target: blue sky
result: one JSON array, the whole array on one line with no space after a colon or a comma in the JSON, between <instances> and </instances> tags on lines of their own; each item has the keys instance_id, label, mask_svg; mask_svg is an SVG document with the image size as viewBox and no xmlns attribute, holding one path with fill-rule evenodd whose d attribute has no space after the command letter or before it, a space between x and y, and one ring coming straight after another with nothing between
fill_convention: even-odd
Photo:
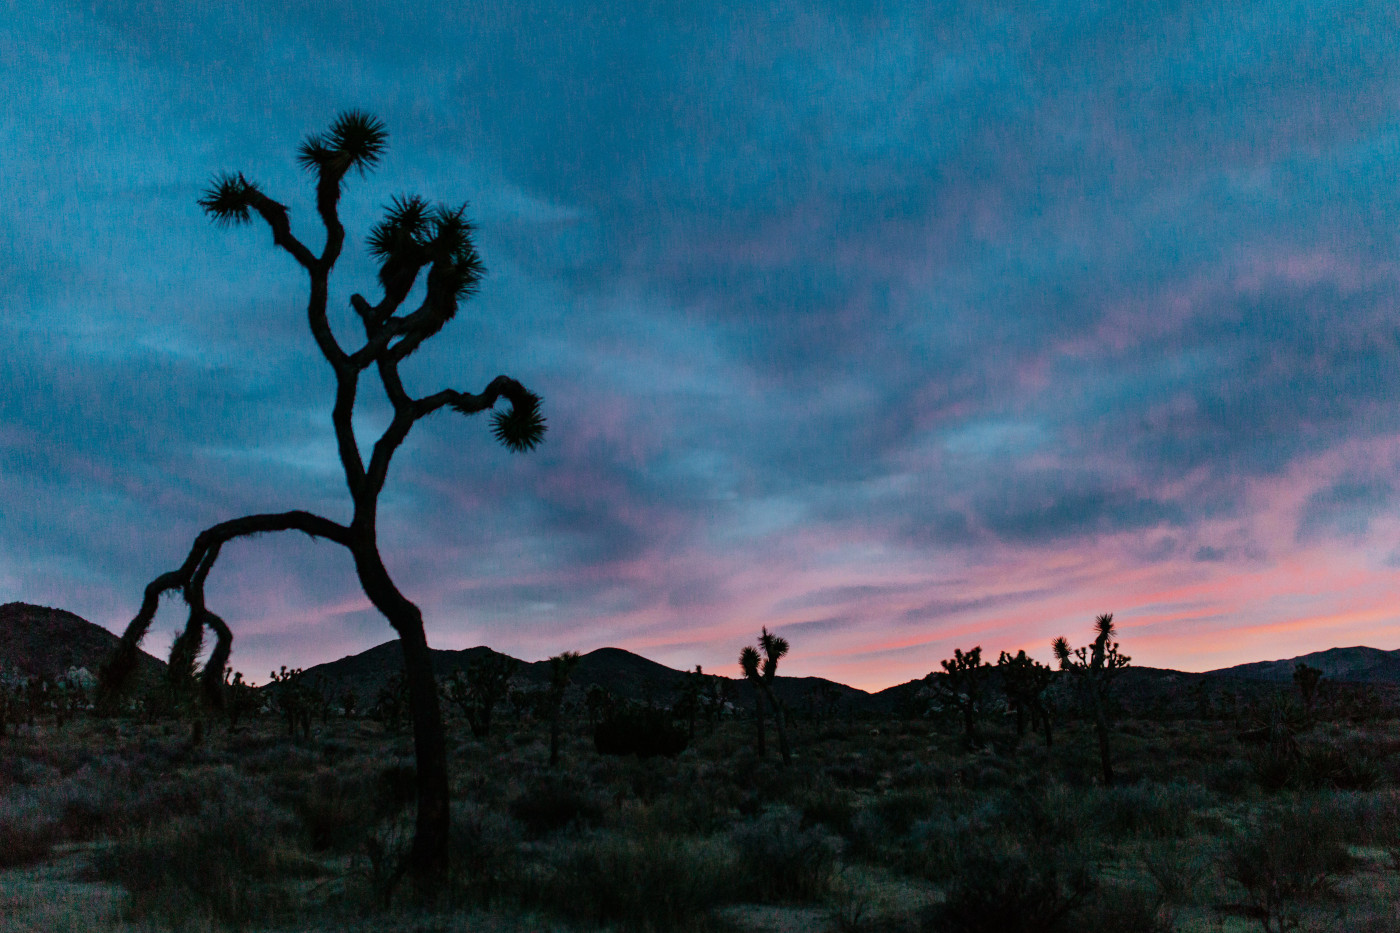
<instances>
[{"instance_id":1,"label":"blue sky","mask_svg":"<svg viewBox=\"0 0 1400 933\"><path fill-rule=\"evenodd\" d=\"M333 324L350 341L349 294L374 282L362 235L395 193L470 203L489 276L480 295L412 363L410 390L477 389L503 371L543 394L551 433L540 451L517 457L491 444L485 421L442 415L420 424L396 460L382 510L382 549L402 588L423 607L435 646L486 644L527 658L616 644L672 665L731 672L738 649L766 624L794 642L784 669L876 688L924 674L957 646L1047 652L1052 636L1086 637L1094 615L1112 610L1138 663L1199 669L1346 644L1398 647L1400 244L1395 164L1400 153L1399 14L1385 3L1283 4L668 4L651 9L573 4L45 3L17 0L0 47L6 190L0 216L0 597L64 607L117 631L134 615L145 581L179 563L198 529L238 514L304 506L341 520L349 510L329 431L330 374L305 329L303 277L262 228L216 229L194 203L214 171L242 170L291 207L294 228L320 242L295 145L349 107L370 110L388 123L391 148L377 172L348 182L342 208L353 239L333 282ZM210 605L234 625L234 664L256 677L278 664L311 665L388 639L343 555L305 540L262 538L228 547L210 582ZM367 442L384 424L386 405L370 396L356 425ZM163 652L181 613L169 605L146 647Z\"/></svg>"}]
</instances>

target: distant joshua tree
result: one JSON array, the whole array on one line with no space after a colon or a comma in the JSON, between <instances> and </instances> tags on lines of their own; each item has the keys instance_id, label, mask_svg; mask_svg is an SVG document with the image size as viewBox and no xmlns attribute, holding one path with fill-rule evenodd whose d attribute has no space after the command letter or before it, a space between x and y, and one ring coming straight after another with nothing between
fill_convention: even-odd
<instances>
[{"instance_id":1,"label":"distant joshua tree","mask_svg":"<svg viewBox=\"0 0 1400 933\"><path fill-rule=\"evenodd\" d=\"M184 563L148 584L141 607L103 673L108 697L120 690L135 666L139 645L155 615L162 594L179 590L191 612L178 652L197 642L204 629L213 629L218 639L201 676L209 700L219 702L232 635L226 624L205 605L204 583L224 544L236 538L270 532L296 531L341 545L350 552L364 593L398 633L403 654L416 753L417 822L412 848L404 868L426 887L439 887L447 877L449 822L447 759L440 706L420 609L395 586L376 546L378 507L393 456L418 421L445 408L469 416L490 409L504 397L511 409L494 413L493 434L508 450L525 451L537 446L546 430L539 397L513 379L498 375L478 394L450 389L415 398L404 386L399 366L452 319L461 301L473 296L484 273L464 206L433 205L417 195L394 198L368 237L369 250L379 264L378 283L383 295L376 304L355 293L349 300L363 327L364 343L347 351L332 330L327 317L330 277L347 237L337 210L344 180L352 170L361 173L375 166L386 148L387 133L380 119L354 110L338 115L327 132L310 136L300 146L298 160L315 182L316 209L326 234L319 256L293 234L288 209L239 172L217 175L198 203L218 225L247 224L255 213L269 226L274 243L306 272L309 287L308 324L317 345L333 371L336 384L332 423L353 509L347 525L306 511L256 514L221 522L199 533ZM354 411L362 375L374 370L394 412L366 458L354 425ZM421 277L427 281L420 306L410 311L401 310Z\"/></svg>"},{"instance_id":2,"label":"distant joshua tree","mask_svg":"<svg viewBox=\"0 0 1400 933\"><path fill-rule=\"evenodd\" d=\"M766 756L765 716L760 657L756 648L750 645L741 649L739 660L742 673L752 689L754 698L757 747L757 753L760 760Z\"/></svg>"},{"instance_id":3,"label":"distant joshua tree","mask_svg":"<svg viewBox=\"0 0 1400 933\"><path fill-rule=\"evenodd\" d=\"M444 688L447 699L458 707L467 720L474 738L484 738L489 735L495 707L507 696L511 680L518 668L520 662L508 656L493 653L468 662L465 673L461 669L455 670Z\"/></svg>"},{"instance_id":4,"label":"distant joshua tree","mask_svg":"<svg viewBox=\"0 0 1400 933\"><path fill-rule=\"evenodd\" d=\"M773 685L779 660L788 654L790 646L786 639L770 633L763 627L759 639L759 646L764 656L762 675L762 686L773 713L777 728L781 755L785 764L789 764L791 760L791 752L786 733L786 711L775 695Z\"/></svg>"},{"instance_id":5,"label":"distant joshua tree","mask_svg":"<svg viewBox=\"0 0 1400 933\"><path fill-rule=\"evenodd\" d=\"M549 659L550 667L550 682L547 697L550 726L550 751L549 766L553 768L558 766L562 714L564 697L572 675L580 657L577 652L565 652Z\"/></svg>"},{"instance_id":6,"label":"distant joshua tree","mask_svg":"<svg viewBox=\"0 0 1400 933\"><path fill-rule=\"evenodd\" d=\"M1066 638L1062 636L1055 639L1052 648L1062 670L1071 673L1075 678L1082 697L1086 699L1094 718L1100 752L1103 782L1106 787L1113 784L1109 721L1112 698L1112 684L1120 670L1128 666L1132 658L1120 653L1118 644L1114 639L1113 615L1100 614L1095 621L1096 639L1088 646L1071 649Z\"/></svg>"},{"instance_id":7,"label":"distant joshua tree","mask_svg":"<svg viewBox=\"0 0 1400 933\"><path fill-rule=\"evenodd\" d=\"M1298 688L1302 698L1306 714L1311 716L1316 701L1318 686L1323 677L1322 671L1303 662L1298 662L1292 676L1293 681Z\"/></svg>"},{"instance_id":8,"label":"distant joshua tree","mask_svg":"<svg viewBox=\"0 0 1400 933\"><path fill-rule=\"evenodd\" d=\"M785 710L776 698L772 685L775 679L779 660L788 653L790 646L786 639L771 633L764 626L758 639L758 647L747 646L742 650L739 658L741 670L754 691L759 757L766 755L763 702L765 698L773 714L778 733L780 752L785 765L791 762L791 753L786 733Z\"/></svg>"},{"instance_id":9,"label":"distant joshua tree","mask_svg":"<svg viewBox=\"0 0 1400 933\"><path fill-rule=\"evenodd\" d=\"M965 653L959 649L955 649L953 658L940 661L942 673L935 672L929 676L931 684L942 702L957 709L963 721L963 742L966 749L978 748L981 744L977 726L977 721L982 709L982 695L985 678L989 667L982 662L980 645Z\"/></svg>"},{"instance_id":10,"label":"distant joshua tree","mask_svg":"<svg viewBox=\"0 0 1400 933\"><path fill-rule=\"evenodd\" d=\"M1001 651L996 666L1002 677L1002 688L1010 705L1015 711L1018 736L1024 736L1028 720L1031 730L1042 729L1047 750L1053 745L1051 714L1045 692L1053 680L1054 674L1051 668L1031 659L1022 648L1014 657L1005 651Z\"/></svg>"}]
</instances>

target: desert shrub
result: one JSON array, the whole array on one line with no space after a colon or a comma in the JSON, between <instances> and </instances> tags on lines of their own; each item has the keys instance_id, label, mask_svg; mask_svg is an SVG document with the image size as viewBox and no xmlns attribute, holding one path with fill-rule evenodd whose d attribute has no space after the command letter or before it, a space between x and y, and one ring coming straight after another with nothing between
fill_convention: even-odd
<instances>
[{"instance_id":1,"label":"desert shrub","mask_svg":"<svg viewBox=\"0 0 1400 933\"><path fill-rule=\"evenodd\" d=\"M453 804L450 846L455 886L474 900L489 903L504 895L517 894L521 881L521 865L518 830L511 820L502 813L477 805Z\"/></svg>"},{"instance_id":2,"label":"desert shrub","mask_svg":"<svg viewBox=\"0 0 1400 933\"><path fill-rule=\"evenodd\" d=\"M196 813L154 823L124 838L94 858L94 868L101 879L122 884L130 896L132 912L138 917L154 914L170 916L208 915L238 924L268 916L288 903L288 896L275 882L307 866L284 841L295 830L290 820L263 798L226 795L206 801Z\"/></svg>"},{"instance_id":3,"label":"desert shrub","mask_svg":"<svg viewBox=\"0 0 1400 933\"><path fill-rule=\"evenodd\" d=\"M537 778L508 804L509 812L524 828L529 836L537 838L572 826L587 827L598 825L605 811L601 801L587 791L579 782L560 775L550 774Z\"/></svg>"},{"instance_id":4,"label":"desert shrub","mask_svg":"<svg viewBox=\"0 0 1400 933\"><path fill-rule=\"evenodd\" d=\"M1102 791L1092 806L1100 830L1111 838L1148 837L1162 838L1179 836L1189 831L1194 813L1211 805L1211 797L1201 786L1182 782L1160 783L1145 781L1135 784L1110 788Z\"/></svg>"},{"instance_id":5,"label":"desert shrub","mask_svg":"<svg viewBox=\"0 0 1400 933\"><path fill-rule=\"evenodd\" d=\"M732 830L730 836L737 852L740 883L744 896L760 901L799 901L819 898L829 890L833 879L839 845L828 833L816 828L802 829L800 814L791 808L782 806L769 809Z\"/></svg>"},{"instance_id":6,"label":"desert shrub","mask_svg":"<svg viewBox=\"0 0 1400 933\"><path fill-rule=\"evenodd\" d=\"M594 928L613 925L624 930L662 931L704 928L708 922L708 910L728 900L734 889L735 868L731 854L723 846L709 840L658 835L630 838L608 833L595 833L580 839L561 853L551 873L535 893L540 901L564 916Z\"/></svg>"},{"instance_id":7,"label":"desert shrub","mask_svg":"<svg viewBox=\"0 0 1400 933\"><path fill-rule=\"evenodd\" d=\"M295 799L293 808L302 825L309 847L316 852L353 847L363 842L376 819L383 814L382 795L377 793L375 785L362 774L322 770L313 775L304 794Z\"/></svg>"},{"instance_id":8,"label":"desert shrub","mask_svg":"<svg viewBox=\"0 0 1400 933\"><path fill-rule=\"evenodd\" d=\"M1198 847L1174 840L1146 850L1142 857L1143 868L1151 879L1155 888L1157 902L1167 911L1172 911L1191 902L1198 888L1211 868L1207 858L1201 855Z\"/></svg>"},{"instance_id":9,"label":"desert shrub","mask_svg":"<svg viewBox=\"0 0 1400 933\"><path fill-rule=\"evenodd\" d=\"M1085 866L1074 859L1066 859L1049 852L1029 852L1024 849L999 850L979 845L961 854L944 902L930 907L921 918L921 929L930 933L1051 933L1071 929L1070 922L1094 889L1095 879Z\"/></svg>"},{"instance_id":10,"label":"desert shrub","mask_svg":"<svg viewBox=\"0 0 1400 933\"><path fill-rule=\"evenodd\" d=\"M1075 933L1166 933L1172 933L1176 928L1175 912L1140 888L1117 886L1101 886L1087 901L1074 920Z\"/></svg>"},{"instance_id":11,"label":"desert shrub","mask_svg":"<svg viewBox=\"0 0 1400 933\"><path fill-rule=\"evenodd\" d=\"M1372 790L1381 784L1384 778L1384 770L1382 764L1360 749L1347 749L1331 742L1305 748L1300 765L1300 782L1313 789Z\"/></svg>"},{"instance_id":12,"label":"desert shrub","mask_svg":"<svg viewBox=\"0 0 1400 933\"><path fill-rule=\"evenodd\" d=\"M58 820L41 793L28 787L13 790L0 799L0 869L15 867L38 862L45 859L59 836Z\"/></svg>"},{"instance_id":13,"label":"desert shrub","mask_svg":"<svg viewBox=\"0 0 1400 933\"><path fill-rule=\"evenodd\" d=\"M821 781L806 789L796 797L794 803L801 811L801 825L803 829L819 825L843 836L850 835L856 810L854 796L829 782Z\"/></svg>"},{"instance_id":14,"label":"desert shrub","mask_svg":"<svg viewBox=\"0 0 1400 933\"><path fill-rule=\"evenodd\" d=\"M417 797L416 768L412 762L399 761L380 769L376 779L375 798L377 816L384 817L395 815L415 803Z\"/></svg>"},{"instance_id":15,"label":"desert shrub","mask_svg":"<svg viewBox=\"0 0 1400 933\"><path fill-rule=\"evenodd\" d=\"M940 800L927 790L890 791L880 796L870 806L875 815L890 833L900 835L906 834L913 824L932 815L939 807Z\"/></svg>"},{"instance_id":16,"label":"desert shrub","mask_svg":"<svg viewBox=\"0 0 1400 933\"><path fill-rule=\"evenodd\" d=\"M595 748L602 755L634 755L645 758L654 756L675 757L687 747L689 740L687 730L676 724L669 710L623 705L608 712L594 729Z\"/></svg>"},{"instance_id":17,"label":"desert shrub","mask_svg":"<svg viewBox=\"0 0 1400 933\"><path fill-rule=\"evenodd\" d=\"M1315 802L1304 801L1290 807L1273 808L1227 844L1220 858L1221 873L1244 892L1248 912L1259 919L1266 933L1278 933L1299 927L1301 907L1331 893L1336 878L1350 868L1352 859L1344 844L1332 812Z\"/></svg>"},{"instance_id":18,"label":"desert shrub","mask_svg":"<svg viewBox=\"0 0 1400 933\"><path fill-rule=\"evenodd\" d=\"M1257 772L1249 760L1233 757L1219 761L1214 761L1204 765L1200 770L1200 781L1209 790L1227 797L1240 797L1255 783Z\"/></svg>"}]
</instances>

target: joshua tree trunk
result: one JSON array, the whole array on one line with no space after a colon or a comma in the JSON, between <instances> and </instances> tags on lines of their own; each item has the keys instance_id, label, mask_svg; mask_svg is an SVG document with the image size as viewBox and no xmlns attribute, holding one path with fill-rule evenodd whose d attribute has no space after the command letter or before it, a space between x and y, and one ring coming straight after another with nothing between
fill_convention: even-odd
<instances>
[{"instance_id":1,"label":"joshua tree trunk","mask_svg":"<svg viewBox=\"0 0 1400 933\"><path fill-rule=\"evenodd\" d=\"M791 758L790 747L787 740L784 718L784 710L780 706L770 686L765 681L763 689L773 713L778 734L780 753L785 765L790 764Z\"/></svg>"},{"instance_id":2,"label":"joshua tree trunk","mask_svg":"<svg viewBox=\"0 0 1400 933\"><path fill-rule=\"evenodd\" d=\"M765 719L763 697L758 683L752 683L755 703L757 739L757 751L760 759L766 757Z\"/></svg>"},{"instance_id":3,"label":"joshua tree trunk","mask_svg":"<svg viewBox=\"0 0 1400 933\"><path fill-rule=\"evenodd\" d=\"M420 610L394 586L372 542L355 550L357 570L366 594L399 635L415 746L417 807L415 834L408 867L415 877L431 886L445 878L448 864L449 788L445 743L437 688Z\"/></svg>"}]
</instances>

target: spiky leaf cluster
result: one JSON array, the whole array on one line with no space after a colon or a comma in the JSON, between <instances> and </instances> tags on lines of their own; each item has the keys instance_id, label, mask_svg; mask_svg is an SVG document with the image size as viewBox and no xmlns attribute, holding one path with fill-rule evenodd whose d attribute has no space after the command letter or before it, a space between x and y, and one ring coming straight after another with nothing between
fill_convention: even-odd
<instances>
[{"instance_id":1,"label":"spiky leaf cluster","mask_svg":"<svg viewBox=\"0 0 1400 933\"><path fill-rule=\"evenodd\" d=\"M740 667L745 677L750 680L755 680L759 678L760 657L756 648L752 646L745 646L741 651L739 658Z\"/></svg>"},{"instance_id":2,"label":"spiky leaf cluster","mask_svg":"<svg viewBox=\"0 0 1400 933\"><path fill-rule=\"evenodd\" d=\"M381 120L362 111L352 110L339 114L327 131L307 137L298 149L298 162L309 171L329 174L338 179L353 168L362 174L377 164L387 146L387 130Z\"/></svg>"},{"instance_id":3,"label":"spiky leaf cluster","mask_svg":"<svg viewBox=\"0 0 1400 933\"><path fill-rule=\"evenodd\" d=\"M420 270L429 266L423 324L429 337L455 314L458 303L476 294L486 270L472 239L474 227L466 217L466 206L431 205L420 196L395 196L386 209L385 216L371 231L367 243L370 252L380 263L379 280L387 295L396 302L406 296Z\"/></svg>"},{"instance_id":4,"label":"spiky leaf cluster","mask_svg":"<svg viewBox=\"0 0 1400 933\"><path fill-rule=\"evenodd\" d=\"M217 225L224 226L238 225L250 222L253 198L261 193L255 184L248 181L242 173L224 172L215 176L198 201L199 205L208 213Z\"/></svg>"},{"instance_id":5,"label":"spiky leaf cluster","mask_svg":"<svg viewBox=\"0 0 1400 933\"><path fill-rule=\"evenodd\" d=\"M509 410L492 412L492 433L496 440L512 452L526 452L537 446L542 440L546 430L546 420L541 412L539 396L526 391L523 396L514 400Z\"/></svg>"}]
</instances>

